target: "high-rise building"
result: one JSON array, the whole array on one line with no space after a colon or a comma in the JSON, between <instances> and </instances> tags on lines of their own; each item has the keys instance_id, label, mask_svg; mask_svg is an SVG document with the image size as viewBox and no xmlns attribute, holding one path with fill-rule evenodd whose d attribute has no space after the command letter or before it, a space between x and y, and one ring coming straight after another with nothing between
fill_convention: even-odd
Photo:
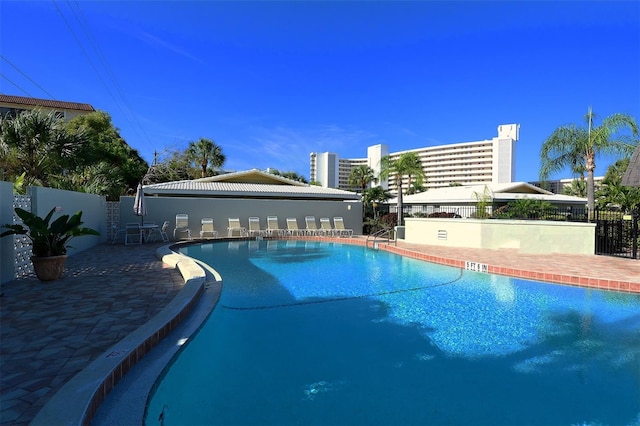
<instances>
[{"instance_id":1,"label":"high-rise building","mask_svg":"<svg viewBox=\"0 0 640 426\"><path fill-rule=\"evenodd\" d=\"M355 189L348 184L348 178L352 168L358 165L366 165L372 168L376 177L380 174L381 169L380 160L387 155L394 160L404 153L413 152L420 158L426 181L423 185L425 189L444 187L457 184L466 185L489 183L509 183L515 181L515 143L519 138L519 124L509 124L497 126L498 136L488 140L441 145L389 153L387 144L380 144L367 147L367 158L342 159L335 153L323 153L311 152L310 157L310 179L324 187L344 189ZM378 184L393 193L397 191L393 174L386 180L378 180ZM408 186L408 177L404 177L403 188Z\"/></svg>"}]
</instances>

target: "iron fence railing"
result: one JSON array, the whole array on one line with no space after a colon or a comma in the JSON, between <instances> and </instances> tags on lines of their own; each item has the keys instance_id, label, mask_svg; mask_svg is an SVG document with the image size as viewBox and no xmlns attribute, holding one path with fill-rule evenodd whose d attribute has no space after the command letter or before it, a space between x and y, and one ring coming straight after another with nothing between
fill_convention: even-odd
<instances>
[{"instance_id":1,"label":"iron fence railing","mask_svg":"<svg viewBox=\"0 0 640 426\"><path fill-rule=\"evenodd\" d=\"M426 209L422 211L417 211L414 209L409 209L405 211L405 217L440 218L463 218L486 219L505 219L528 220L543 220L562 221L585 222L589 221L588 209L572 207L532 208L524 209L506 205L500 206L493 205L479 206L456 206L440 207L436 209Z\"/></svg>"}]
</instances>

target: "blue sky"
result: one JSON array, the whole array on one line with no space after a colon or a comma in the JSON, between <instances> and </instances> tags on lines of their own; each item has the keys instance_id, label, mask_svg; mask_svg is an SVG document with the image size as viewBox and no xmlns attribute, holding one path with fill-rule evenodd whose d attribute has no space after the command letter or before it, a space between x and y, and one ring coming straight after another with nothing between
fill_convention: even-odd
<instances>
[{"instance_id":1,"label":"blue sky","mask_svg":"<svg viewBox=\"0 0 640 426\"><path fill-rule=\"evenodd\" d=\"M309 176L309 153L330 151L346 158L365 158L368 145L387 143L391 152L428 146L488 139L496 136L498 124L521 124L516 151L516 180L528 181L538 179L540 145L560 124L581 123L589 105L601 117L620 111L640 119L640 1L438 2L433 1L355 2L137 1L4 1L0 2L0 93L88 103L109 113L125 140L150 163L154 153L183 148L201 136L215 140L227 157L226 170L272 167ZM603 175L612 159L598 158L596 175ZM555 177L570 177L569 171Z\"/></svg>"}]
</instances>

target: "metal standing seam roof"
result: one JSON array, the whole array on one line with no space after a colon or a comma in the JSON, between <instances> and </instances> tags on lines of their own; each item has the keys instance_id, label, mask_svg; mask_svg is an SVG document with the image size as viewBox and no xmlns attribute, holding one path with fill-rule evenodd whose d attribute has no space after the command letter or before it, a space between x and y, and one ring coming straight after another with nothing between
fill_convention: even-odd
<instances>
[{"instance_id":1,"label":"metal standing seam roof","mask_svg":"<svg viewBox=\"0 0 640 426\"><path fill-rule=\"evenodd\" d=\"M208 182L185 180L148 185L144 186L144 193L148 195L187 196L233 196L246 197L301 198L305 197L309 198L330 199L359 200L360 196L353 192L316 186L297 186L248 183L218 182Z\"/></svg>"},{"instance_id":2,"label":"metal standing seam roof","mask_svg":"<svg viewBox=\"0 0 640 426\"><path fill-rule=\"evenodd\" d=\"M524 182L512 182L514 183L496 184L487 184L488 194L492 199L501 200L512 200L523 198L541 199L546 201L578 204L587 203L586 198L577 197L553 193ZM449 203L462 203L477 202L479 197L483 196L485 189L485 185L473 185L469 186L448 187L429 190L418 194L406 195L403 198L403 204L426 204ZM397 202L396 198L387 201L391 204Z\"/></svg>"},{"instance_id":3,"label":"metal standing seam roof","mask_svg":"<svg viewBox=\"0 0 640 426\"><path fill-rule=\"evenodd\" d=\"M83 111L87 111L91 112L95 111L94 107L89 104L54 100L8 95L0 94L0 102L19 105L27 105L37 107Z\"/></svg>"}]
</instances>

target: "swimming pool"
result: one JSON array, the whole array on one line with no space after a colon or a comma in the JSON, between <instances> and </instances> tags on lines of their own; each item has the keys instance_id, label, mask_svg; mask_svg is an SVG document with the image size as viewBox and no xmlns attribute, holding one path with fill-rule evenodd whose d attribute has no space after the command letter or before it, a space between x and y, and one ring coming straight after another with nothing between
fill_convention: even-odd
<instances>
[{"instance_id":1,"label":"swimming pool","mask_svg":"<svg viewBox=\"0 0 640 426\"><path fill-rule=\"evenodd\" d=\"M147 404L146 424L182 424L333 424L337 425L480 424L638 424L640 420L640 295L554 285L479 273L418 261L381 251L333 243L294 241L231 241L184 247L183 253L206 262L220 272L224 280L221 300L202 329L186 346L158 382Z\"/></svg>"}]
</instances>

